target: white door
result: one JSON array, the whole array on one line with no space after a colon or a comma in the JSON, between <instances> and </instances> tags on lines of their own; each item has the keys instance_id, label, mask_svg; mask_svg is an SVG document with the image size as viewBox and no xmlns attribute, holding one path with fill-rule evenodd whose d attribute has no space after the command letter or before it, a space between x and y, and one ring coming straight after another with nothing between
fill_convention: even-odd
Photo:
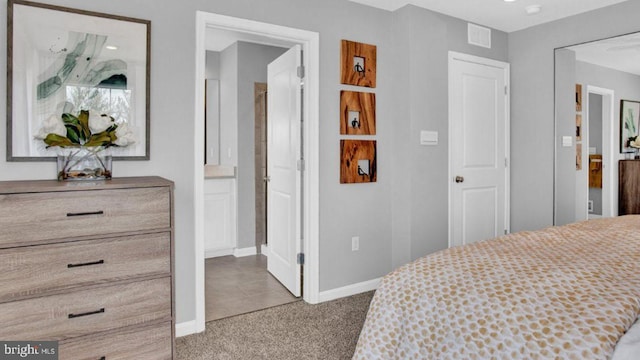
<instances>
[{"instance_id":1,"label":"white door","mask_svg":"<svg viewBox=\"0 0 640 360\"><path fill-rule=\"evenodd\" d=\"M301 47L297 45L292 48L268 65L268 86L269 92L267 100L267 140L268 146L267 171L269 180L267 187L267 240L269 252L268 261L268 271L275 277L295 296L301 296L301 266L297 262L297 255L301 249L300 208L301 173L297 167L300 159L301 121L301 80L297 75L298 68L301 64Z\"/></svg>"},{"instance_id":2,"label":"white door","mask_svg":"<svg viewBox=\"0 0 640 360\"><path fill-rule=\"evenodd\" d=\"M508 192L509 180L507 168L508 160L509 113L508 90L509 65L501 62L451 52L449 58L449 123L450 155L450 191L449 195L450 227L449 240L450 246L456 246L496 237L508 232Z\"/></svg>"}]
</instances>

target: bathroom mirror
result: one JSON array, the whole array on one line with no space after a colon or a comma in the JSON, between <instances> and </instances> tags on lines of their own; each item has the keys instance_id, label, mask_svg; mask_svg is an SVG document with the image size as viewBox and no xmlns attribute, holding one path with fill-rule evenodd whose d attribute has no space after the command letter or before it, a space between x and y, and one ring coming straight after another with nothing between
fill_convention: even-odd
<instances>
[{"instance_id":1,"label":"bathroom mirror","mask_svg":"<svg viewBox=\"0 0 640 360\"><path fill-rule=\"evenodd\" d=\"M640 100L640 32L555 49L555 158L554 201L554 225L560 225L593 218L617 216L618 200L618 160L631 158L635 155L625 145L630 134L622 122L620 111L623 99L632 105ZM638 128L630 130L638 134Z\"/></svg>"},{"instance_id":2,"label":"bathroom mirror","mask_svg":"<svg viewBox=\"0 0 640 360\"><path fill-rule=\"evenodd\" d=\"M206 79L205 98L206 96L205 106L205 165L220 165L220 149L219 145L220 141L220 105L219 107L220 92L219 79Z\"/></svg>"}]
</instances>

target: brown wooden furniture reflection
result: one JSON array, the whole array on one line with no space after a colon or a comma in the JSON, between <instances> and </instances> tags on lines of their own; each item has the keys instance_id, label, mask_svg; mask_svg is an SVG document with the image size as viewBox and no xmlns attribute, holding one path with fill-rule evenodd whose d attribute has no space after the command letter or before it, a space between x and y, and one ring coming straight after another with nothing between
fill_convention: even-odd
<instances>
[{"instance_id":1,"label":"brown wooden furniture reflection","mask_svg":"<svg viewBox=\"0 0 640 360\"><path fill-rule=\"evenodd\" d=\"M602 155L598 154L590 154L589 157L589 188L602 188L602 175L603 177L602 169L603 171L602 162Z\"/></svg>"},{"instance_id":2,"label":"brown wooden furniture reflection","mask_svg":"<svg viewBox=\"0 0 640 360\"><path fill-rule=\"evenodd\" d=\"M640 160L619 160L619 215L634 214L640 214Z\"/></svg>"},{"instance_id":3,"label":"brown wooden furniture reflection","mask_svg":"<svg viewBox=\"0 0 640 360\"><path fill-rule=\"evenodd\" d=\"M98 359L102 358L153 359L174 359L173 214L173 182L157 177L140 177L91 182L27 181L0 181L0 301L0 340L58 340L60 359Z\"/></svg>"}]
</instances>

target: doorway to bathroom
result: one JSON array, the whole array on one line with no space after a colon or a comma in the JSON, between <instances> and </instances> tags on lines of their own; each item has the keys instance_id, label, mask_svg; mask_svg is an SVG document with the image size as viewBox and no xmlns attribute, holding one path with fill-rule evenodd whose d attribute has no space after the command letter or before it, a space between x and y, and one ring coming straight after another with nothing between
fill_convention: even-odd
<instances>
[{"instance_id":1,"label":"doorway to bathroom","mask_svg":"<svg viewBox=\"0 0 640 360\"><path fill-rule=\"evenodd\" d=\"M305 282L300 288L304 288L304 300L313 303L317 302L318 292L318 254L317 250L318 228L318 109L318 74L317 69L319 49L318 34L316 33L214 14L198 12L196 31L197 55L196 74L205 73L205 61L208 44L211 39L207 34L212 29L228 33L232 33L239 37L237 41L245 43L288 48L297 45L305 53L304 64L305 72L304 80L305 92L298 95L307 105L296 114L305 117L305 127L299 129L300 140L305 139L304 144L300 144L300 152L307 155L303 177L301 168L294 165L287 170L293 173L300 172L300 178L295 182L306 190L292 203L297 212L304 213L304 216L298 216L292 224L297 231L289 231L298 249L305 248L306 265L298 266L296 274L300 279L304 273ZM262 246L256 247L256 228L255 217L252 226L241 226L242 219L247 215L240 200L241 176L240 162L229 177L236 178L236 188L227 186L230 196L229 216L237 216L236 226L228 226L231 241L234 251L228 254L217 253L216 257L227 256L248 261L262 251ZM207 226L205 191L207 187L204 181L206 171L196 171L196 243L196 255L204 258ZM205 316L205 264L204 260L195 264L196 300L195 306L196 310L195 333L204 329ZM248 150L253 153L255 144L249 147L241 146L239 137L236 152L221 145L217 152L221 163L224 157L240 159L240 151ZM202 151L204 145L196 138L196 159L208 154L208 150ZM197 88L196 103L196 116L204 112L199 108L202 101L199 95L203 90ZM228 83L220 78L220 105L228 103L222 99L224 93L223 87ZM220 142L228 139L221 126L219 134ZM256 175L249 180L255 192ZM238 114L249 107L237 107ZM252 243L248 246L244 245L248 238ZM252 236L244 236L243 232L250 232ZM255 212L255 198L251 207ZM236 277L243 278L237 270ZM231 199L236 193L239 199ZM266 228L277 228L277 224ZM280 208L288 208L281 203ZM197 130L196 136L203 133ZM180 333L188 333L186 329ZM203 179L201 184L199 178Z\"/></svg>"},{"instance_id":2,"label":"doorway to bathroom","mask_svg":"<svg viewBox=\"0 0 640 360\"><path fill-rule=\"evenodd\" d=\"M208 29L207 36L213 38L207 42L206 73L208 86L205 121L207 135L205 140L207 169L232 168L231 176L205 175L205 297L207 321L257 310L293 301L300 295L299 291L292 295L280 283L291 288L291 277L301 275L289 266L296 261L279 251L297 240L282 235L294 233L287 228L289 224L295 225L295 201L300 195L296 180L299 172L288 162L299 154L298 137L281 137L282 131L272 131L267 120L270 112L276 112L275 122L282 128L293 130L284 133L296 133L299 113L294 110L289 116L289 74L296 71L296 65L290 66L293 70L284 69L287 81L274 82L274 70L293 53L300 51L299 46L285 44L271 45L259 43L259 39L247 39L233 32L221 32L216 29ZM273 97L267 97L267 88L269 81L278 92ZM274 213L275 221L266 215L269 206ZM272 248L266 245L269 235L274 239ZM280 166L268 169L269 161ZM270 189L274 194L270 202L267 194ZM274 147L274 151L268 154L267 147ZM293 82L303 81L294 76ZM219 84L218 89L212 89L212 85ZM293 89L295 99L298 90ZM275 254L269 255L273 247ZM228 228L236 231L223 231Z\"/></svg>"}]
</instances>

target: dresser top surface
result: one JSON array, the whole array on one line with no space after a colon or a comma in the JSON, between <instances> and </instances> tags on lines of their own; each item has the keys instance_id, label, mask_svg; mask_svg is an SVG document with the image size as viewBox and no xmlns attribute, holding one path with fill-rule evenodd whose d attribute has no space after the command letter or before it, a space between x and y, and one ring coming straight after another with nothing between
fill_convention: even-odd
<instances>
[{"instance_id":1,"label":"dresser top surface","mask_svg":"<svg viewBox=\"0 0 640 360\"><path fill-rule=\"evenodd\" d=\"M82 191L87 190L99 190L152 187L157 187L166 186L173 187L174 183L172 181L156 176L147 176L145 177L121 177L108 180L92 181L69 181L47 180L2 181L0 181L0 194L24 193L45 192Z\"/></svg>"}]
</instances>

